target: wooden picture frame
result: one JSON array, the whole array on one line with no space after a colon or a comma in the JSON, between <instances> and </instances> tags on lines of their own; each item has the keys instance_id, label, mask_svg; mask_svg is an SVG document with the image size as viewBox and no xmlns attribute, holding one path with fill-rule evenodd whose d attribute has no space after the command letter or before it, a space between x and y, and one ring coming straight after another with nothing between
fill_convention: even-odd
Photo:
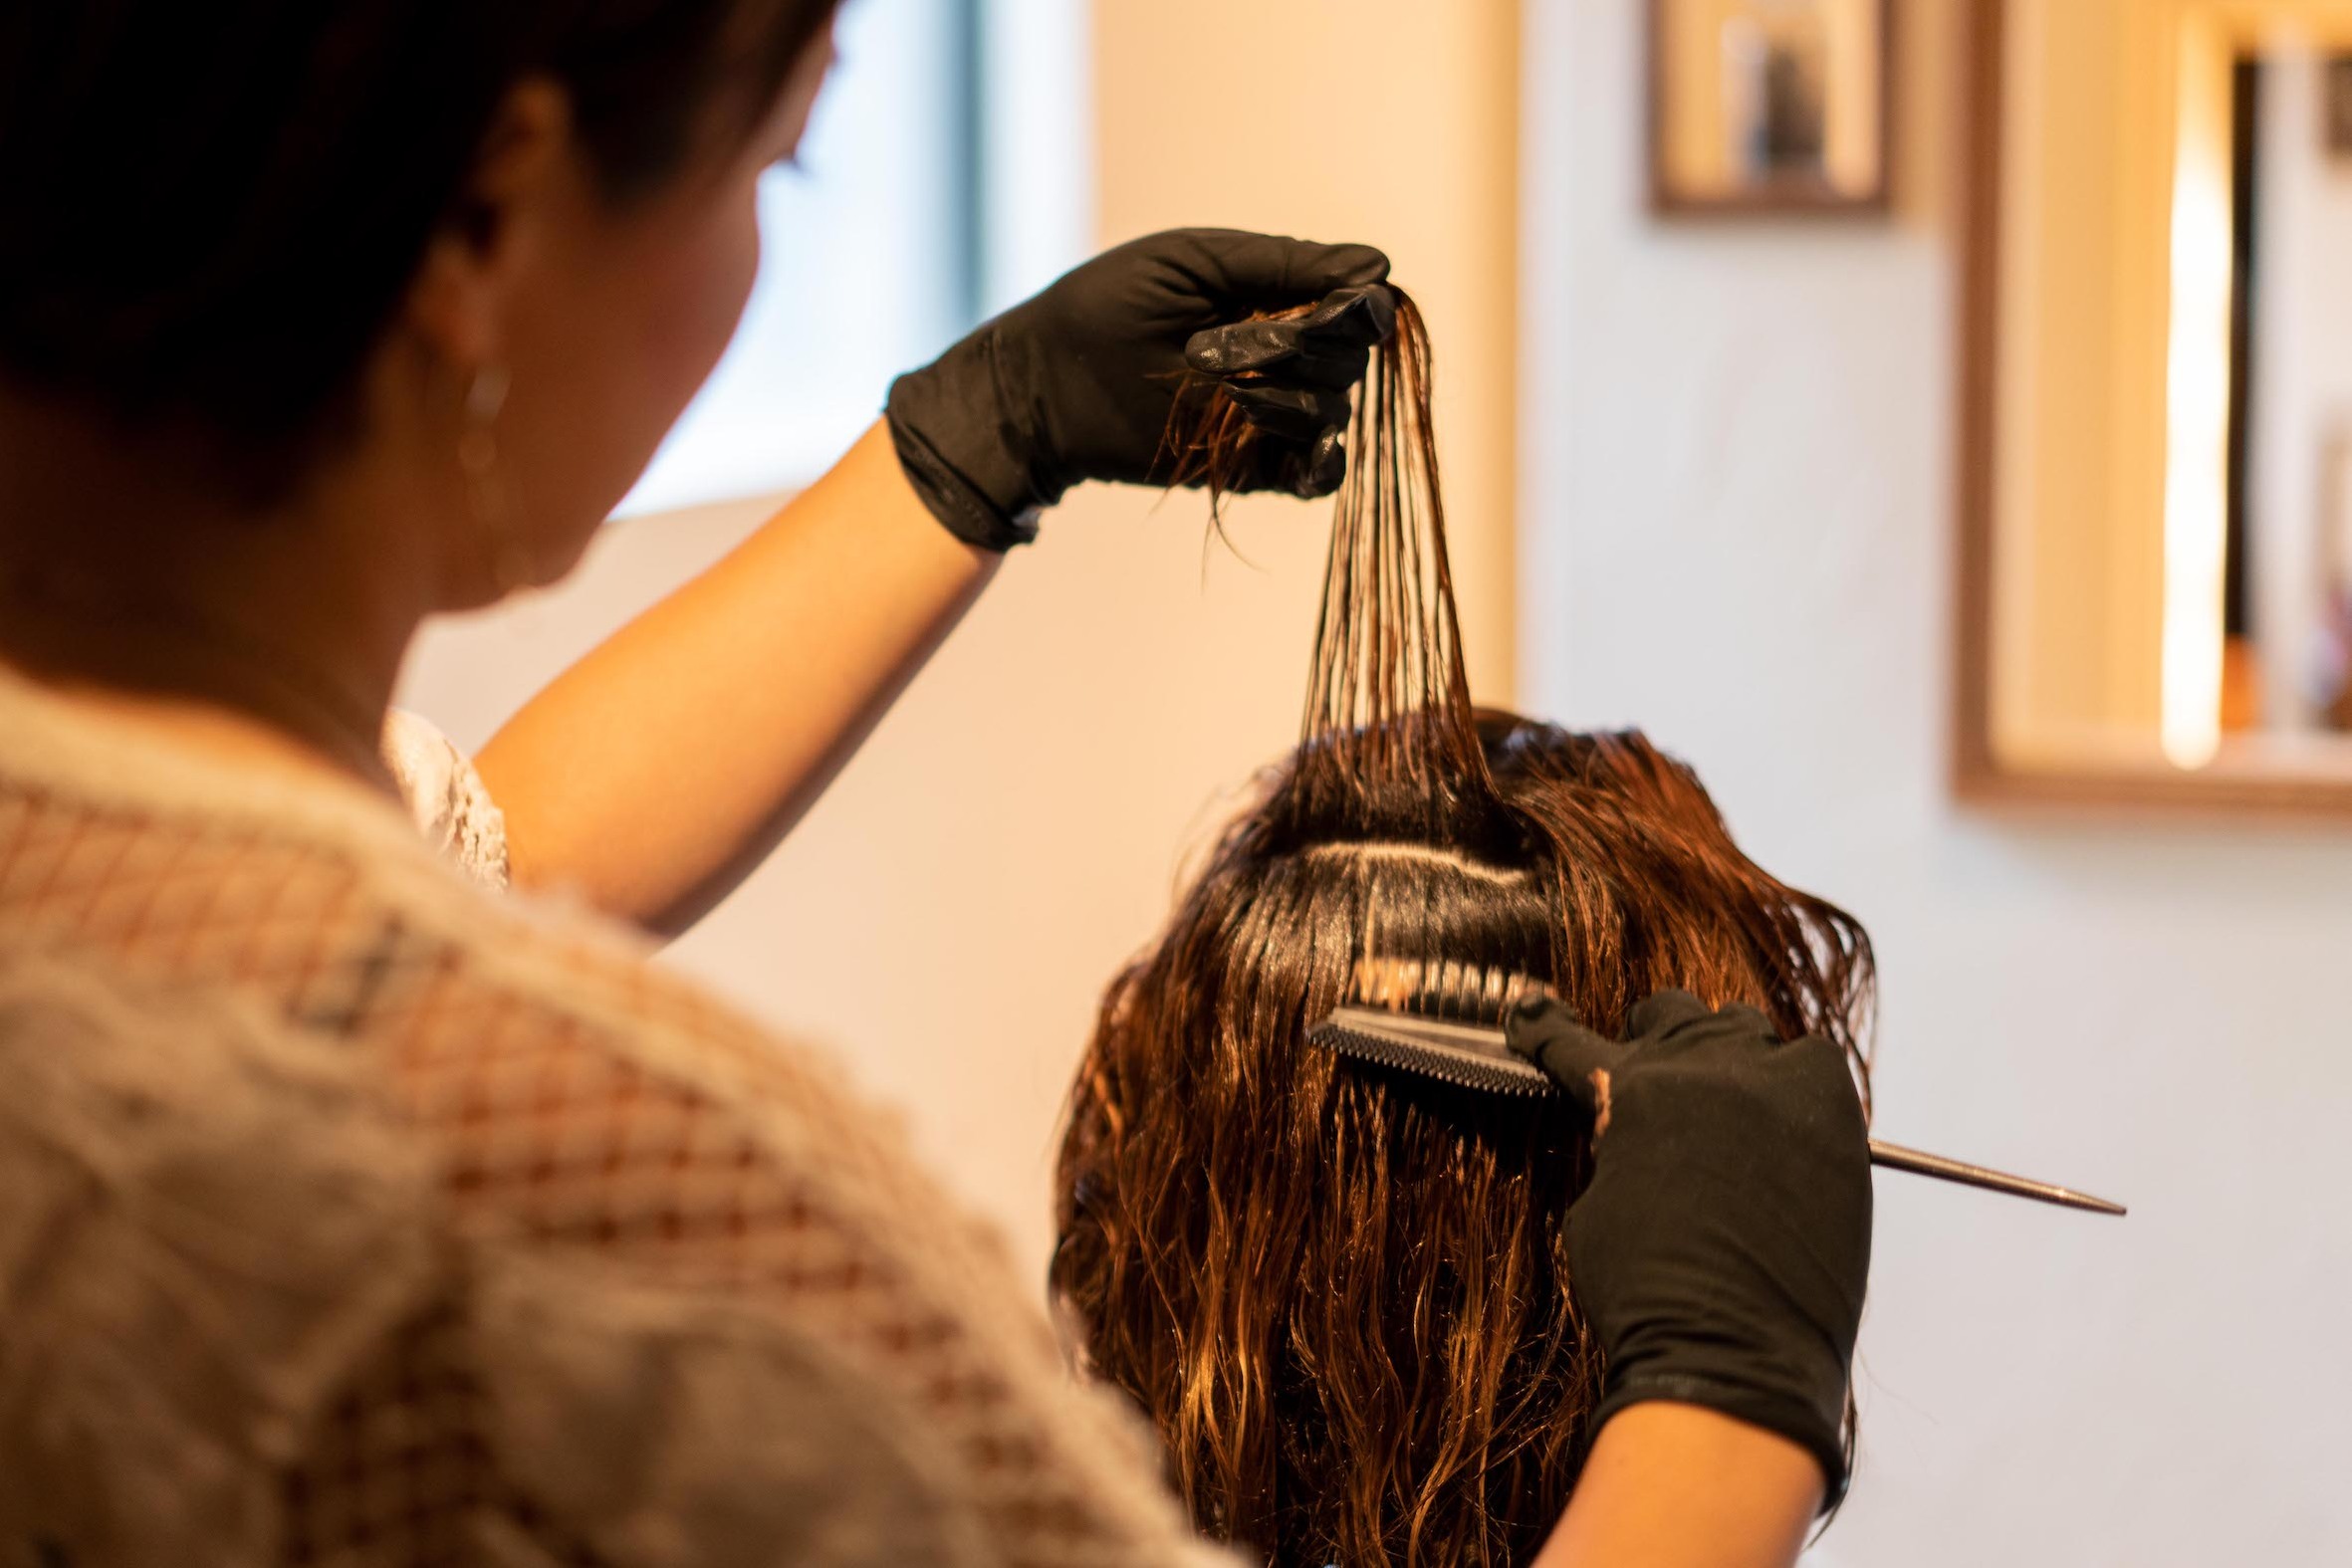
<instances>
[{"instance_id":1,"label":"wooden picture frame","mask_svg":"<svg viewBox=\"0 0 2352 1568\"><path fill-rule=\"evenodd\" d=\"M1673 45L1676 10L1696 0L1646 0L1646 77L1645 137L1650 211L1661 217L1884 216L1893 206L1895 55L1896 8L1892 0L1745 0L1752 3L1853 7L1866 15L1874 36L1863 54L1874 104L1863 118L1874 174L1859 184L1837 182L1826 173L1760 174L1734 184L1711 189L1677 171L1674 126L1681 95L1722 90L1722 83L1706 84L1678 76Z\"/></svg>"},{"instance_id":2,"label":"wooden picture frame","mask_svg":"<svg viewBox=\"0 0 2352 1568\"><path fill-rule=\"evenodd\" d=\"M1959 298L1955 321L1959 383L1956 413L1953 701L1949 776L1954 796L1969 804L2025 812L2147 816L2188 815L2307 821L2352 819L2352 778L2296 771L2268 753L2227 753L2202 770L2015 765L2003 762L1995 743L1993 682L1999 374L2006 96L2004 65L2008 0L1959 0L1963 14Z\"/></svg>"},{"instance_id":3,"label":"wooden picture frame","mask_svg":"<svg viewBox=\"0 0 2352 1568\"><path fill-rule=\"evenodd\" d=\"M2352 159L2352 55L2338 54L2328 60L2324 76L2322 136L2328 151L2336 157Z\"/></svg>"}]
</instances>

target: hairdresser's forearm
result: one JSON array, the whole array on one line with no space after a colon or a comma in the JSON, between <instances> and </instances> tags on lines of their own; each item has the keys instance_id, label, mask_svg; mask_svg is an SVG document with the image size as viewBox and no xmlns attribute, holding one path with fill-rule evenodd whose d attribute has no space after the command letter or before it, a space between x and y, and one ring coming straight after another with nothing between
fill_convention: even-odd
<instances>
[{"instance_id":1,"label":"hairdresser's forearm","mask_svg":"<svg viewBox=\"0 0 2352 1568\"><path fill-rule=\"evenodd\" d=\"M505 815L514 876L522 885L571 887L609 912L666 936L682 930L731 891L799 819L991 578L1000 558L961 544L944 531L909 488L884 428L877 423L835 468L717 564L639 616L533 699L484 748L476 764Z\"/></svg>"},{"instance_id":2,"label":"hairdresser's forearm","mask_svg":"<svg viewBox=\"0 0 2352 1568\"><path fill-rule=\"evenodd\" d=\"M1794 1563L1820 1503L1824 1481L1818 1463L1806 1450L1776 1435L1696 1406L1651 1401L1626 1409L1602 1428L1561 1522L1536 1560L1534 1568L1785 1568Z\"/></svg>"}]
</instances>

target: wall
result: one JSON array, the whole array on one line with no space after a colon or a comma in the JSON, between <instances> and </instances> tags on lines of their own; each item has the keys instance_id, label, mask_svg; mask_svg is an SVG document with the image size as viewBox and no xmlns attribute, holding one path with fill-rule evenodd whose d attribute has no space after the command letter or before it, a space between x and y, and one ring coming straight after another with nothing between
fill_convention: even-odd
<instances>
[{"instance_id":1,"label":"wall","mask_svg":"<svg viewBox=\"0 0 2352 1568\"><path fill-rule=\"evenodd\" d=\"M1041 1280L1050 1240L1050 1164L1060 1099L1105 982L1165 918L1182 858L1232 812L1250 776L1295 740L1329 511L1285 500L1241 503L1228 516L1238 554L1212 542L1197 498L1083 490L1048 522L787 845L736 897L672 950L672 958L780 1025L842 1053L878 1096L903 1111L924 1154L1007 1231L1026 1267ZM1431 319L1466 641L1481 696L1508 700L1513 646L1516 21L1505 5L1431 6L1416 0L1193 0L1180 8L1103 0L1091 15L1100 238L1105 244L1176 224L1220 224L1382 243ZM428 633L413 659L402 698L470 747L582 650L755 527L767 508L754 502L611 525L579 575L555 594ZM1242 37L1256 60L1314 61L1270 92L1260 69L1234 70ZM792 671L751 670L743 679L791 680Z\"/></svg>"},{"instance_id":2,"label":"wall","mask_svg":"<svg viewBox=\"0 0 2352 1568\"><path fill-rule=\"evenodd\" d=\"M1750 850L1782 875L1843 901L1871 926L1884 964L1878 1125L1888 1135L2129 1199L2129 1220L2102 1222L1891 1177L1881 1183L1877 1265L1862 1349L1862 1476L1817 1557L1841 1565L2154 1567L2352 1562L2352 1347L2343 1331L2352 1267L2343 1204L2352 1190L2352 1059L2339 992L2352 942L2352 834L1982 815L1957 809L1945 791L1951 629L1955 20L1952 0L1904 0L1900 214L1890 226L1657 226L1641 211L1637 0L1535 0L1527 35L1527 294L1522 637L1525 703L1581 725L1637 722L1700 768Z\"/></svg>"}]
</instances>

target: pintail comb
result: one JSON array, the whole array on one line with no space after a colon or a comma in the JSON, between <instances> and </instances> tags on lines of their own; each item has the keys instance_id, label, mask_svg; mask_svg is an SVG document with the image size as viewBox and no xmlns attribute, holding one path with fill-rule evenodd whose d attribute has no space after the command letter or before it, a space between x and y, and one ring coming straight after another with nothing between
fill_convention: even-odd
<instances>
[{"instance_id":1,"label":"pintail comb","mask_svg":"<svg viewBox=\"0 0 2352 1568\"><path fill-rule=\"evenodd\" d=\"M1309 1042L1348 1057L1477 1091L1528 1097L1555 1095L1557 1088L1541 1068L1510 1052L1499 1033L1506 1011L1524 998L1543 994L1543 985L1527 976L1495 966L1368 957L1354 965L1347 1001L1309 1030Z\"/></svg>"}]
</instances>

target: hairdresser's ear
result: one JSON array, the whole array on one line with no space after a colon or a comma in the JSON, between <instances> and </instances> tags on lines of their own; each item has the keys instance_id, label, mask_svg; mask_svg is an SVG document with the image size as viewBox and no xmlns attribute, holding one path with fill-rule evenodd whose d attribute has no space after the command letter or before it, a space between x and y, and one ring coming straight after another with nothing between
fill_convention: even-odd
<instances>
[{"instance_id":1,"label":"hairdresser's ear","mask_svg":"<svg viewBox=\"0 0 2352 1568\"><path fill-rule=\"evenodd\" d=\"M515 85L500 103L454 210L431 238L409 288L405 314L409 326L443 361L461 366L481 365L504 352L507 317L518 297L534 286L535 269L545 264L548 238L579 205L582 189L570 97L560 85L536 77Z\"/></svg>"}]
</instances>

